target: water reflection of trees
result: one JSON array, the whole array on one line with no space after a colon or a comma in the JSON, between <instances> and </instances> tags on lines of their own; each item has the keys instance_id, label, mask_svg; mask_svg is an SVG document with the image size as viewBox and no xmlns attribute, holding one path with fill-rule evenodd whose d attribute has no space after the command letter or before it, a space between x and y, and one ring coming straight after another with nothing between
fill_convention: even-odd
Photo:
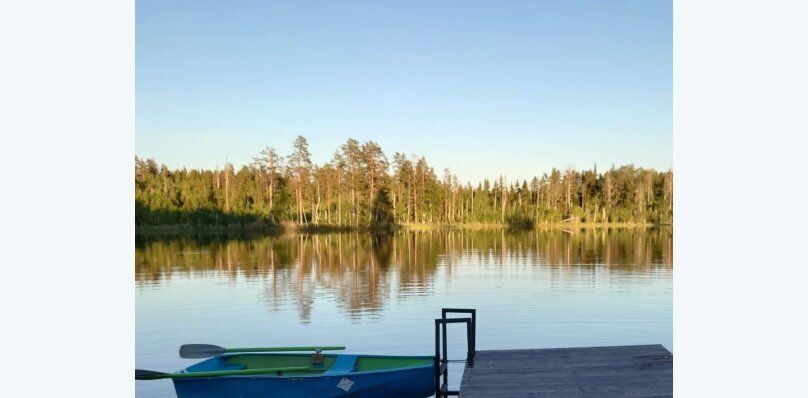
<instances>
[{"instance_id":1,"label":"water reflection of trees","mask_svg":"<svg viewBox=\"0 0 808 398\"><path fill-rule=\"evenodd\" d=\"M474 231L450 230L400 231L393 235L377 236L361 233L348 233L313 235L284 235L245 239L199 241L179 240L140 242L136 245L136 285L143 287L170 283L173 276L198 277L213 275L225 276L230 283L238 283L240 278L250 282L264 283L269 308L280 309L286 301L293 300L303 320L308 320L316 294L333 295L338 303L351 315L358 316L377 313L390 296L430 295L439 270L448 278L461 271L464 264L538 266L562 268L603 267L612 272L646 273L654 269L672 267L672 228L653 229L594 229L570 230L554 229L523 231L492 230Z\"/></svg>"}]
</instances>

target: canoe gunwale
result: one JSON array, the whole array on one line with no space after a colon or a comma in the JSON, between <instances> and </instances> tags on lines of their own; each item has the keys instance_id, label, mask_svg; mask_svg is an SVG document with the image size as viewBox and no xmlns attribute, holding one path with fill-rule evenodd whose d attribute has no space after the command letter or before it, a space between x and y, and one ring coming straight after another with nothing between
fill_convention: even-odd
<instances>
[{"instance_id":1,"label":"canoe gunwale","mask_svg":"<svg viewBox=\"0 0 808 398\"><path fill-rule=\"evenodd\" d=\"M434 367L434 363L432 362L427 364L404 366L386 369L334 373L326 375L322 373L314 374L283 374L279 375L274 373L246 375L233 375L204 377L192 378L195 380L205 380L229 378L248 379L305 379L320 378L324 379L335 378L340 378L350 375L385 374L403 371ZM192 367L208 361L213 361L231 357L244 356L300 356L300 354L290 353L225 353L194 364L179 371L176 373L189 374L193 374L193 371L187 371ZM352 354L360 358L377 358L420 359L434 361L435 356L401 356ZM336 357L349 354L326 354L326 356L331 356ZM324 368L324 372L328 370Z\"/></svg>"}]
</instances>

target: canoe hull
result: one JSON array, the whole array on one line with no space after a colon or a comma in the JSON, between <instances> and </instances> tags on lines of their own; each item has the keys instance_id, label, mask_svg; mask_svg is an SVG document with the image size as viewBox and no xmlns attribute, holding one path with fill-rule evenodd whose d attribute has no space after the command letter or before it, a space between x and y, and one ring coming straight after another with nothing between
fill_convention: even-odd
<instances>
[{"instance_id":1,"label":"canoe hull","mask_svg":"<svg viewBox=\"0 0 808 398\"><path fill-rule=\"evenodd\" d=\"M407 369L389 370L374 372L362 372L339 375L295 377L243 376L204 378L173 379L178 398L339 398L407 398L428 397L434 394L434 370L432 365Z\"/></svg>"}]
</instances>

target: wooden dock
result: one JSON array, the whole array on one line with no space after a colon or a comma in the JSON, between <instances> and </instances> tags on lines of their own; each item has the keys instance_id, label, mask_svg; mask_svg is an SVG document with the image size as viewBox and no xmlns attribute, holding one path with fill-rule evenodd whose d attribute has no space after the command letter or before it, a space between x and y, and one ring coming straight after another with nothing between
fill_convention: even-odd
<instances>
[{"instance_id":1,"label":"wooden dock","mask_svg":"<svg viewBox=\"0 0 808 398\"><path fill-rule=\"evenodd\" d=\"M460 397L467 398L554 397L672 397L672 354L661 345L625 346L475 351L473 366L466 365L460 388Z\"/></svg>"}]
</instances>

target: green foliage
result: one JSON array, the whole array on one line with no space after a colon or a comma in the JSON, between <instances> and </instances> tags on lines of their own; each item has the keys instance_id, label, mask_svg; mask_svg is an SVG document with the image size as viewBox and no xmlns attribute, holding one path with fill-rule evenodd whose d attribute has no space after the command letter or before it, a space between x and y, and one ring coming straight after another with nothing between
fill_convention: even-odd
<instances>
[{"instance_id":1,"label":"green foliage","mask_svg":"<svg viewBox=\"0 0 808 398\"><path fill-rule=\"evenodd\" d=\"M520 229L526 229L534 227L534 220L526 215L524 214L513 214L506 217L506 224L509 228Z\"/></svg>"},{"instance_id":2,"label":"green foliage","mask_svg":"<svg viewBox=\"0 0 808 398\"><path fill-rule=\"evenodd\" d=\"M392 230L395 224L394 214L392 204L389 197L388 189L385 187L381 187L377 192L374 198L371 211L372 216L370 226L373 230L380 231L387 231Z\"/></svg>"},{"instance_id":3,"label":"green foliage","mask_svg":"<svg viewBox=\"0 0 808 398\"><path fill-rule=\"evenodd\" d=\"M455 224L468 223L505 224L516 226L566 222L607 223L672 223L673 176L671 171L661 172L627 165L600 173L595 167L591 170L553 169L548 173L525 180L509 182L503 177L483 181L476 186L460 184L457 177L446 169L441 180L424 158L396 153L390 163L379 145L371 141L363 143L350 139L341 145L330 161L322 165L313 164L306 139L299 135L294 144L294 152L289 156L281 156L271 147L264 148L253 162L236 170L229 164L214 170L171 170L151 159L135 159L135 201L136 225L227 225L297 223L308 227L323 226L388 228L395 224L418 223Z\"/></svg>"}]
</instances>

